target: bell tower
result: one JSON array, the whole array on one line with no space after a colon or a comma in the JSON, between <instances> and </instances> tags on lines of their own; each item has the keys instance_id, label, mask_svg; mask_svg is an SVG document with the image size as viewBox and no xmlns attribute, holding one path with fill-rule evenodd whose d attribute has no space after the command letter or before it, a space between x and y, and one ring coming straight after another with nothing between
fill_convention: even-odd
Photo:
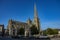
<instances>
[{"instance_id":1,"label":"bell tower","mask_svg":"<svg viewBox=\"0 0 60 40\"><path fill-rule=\"evenodd\" d=\"M40 25L39 21L38 14L36 7L36 3L34 3L34 23L38 30L40 31Z\"/></svg>"}]
</instances>

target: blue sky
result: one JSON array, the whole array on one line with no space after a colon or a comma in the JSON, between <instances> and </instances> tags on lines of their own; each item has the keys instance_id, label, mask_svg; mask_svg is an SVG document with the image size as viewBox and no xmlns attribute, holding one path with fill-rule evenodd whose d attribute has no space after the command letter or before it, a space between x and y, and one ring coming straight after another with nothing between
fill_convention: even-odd
<instances>
[{"instance_id":1,"label":"blue sky","mask_svg":"<svg viewBox=\"0 0 60 40\"><path fill-rule=\"evenodd\" d=\"M33 21L34 15L34 1L36 1L37 11L38 9L38 14L40 21L41 29L43 30L49 27L50 28L58 28L59 30L60 26L60 0L0 0L0 24L4 24L5 25L5 29L8 24L8 20L11 19L19 21L26 22L30 16L31 21L32 19Z\"/></svg>"}]
</instances>

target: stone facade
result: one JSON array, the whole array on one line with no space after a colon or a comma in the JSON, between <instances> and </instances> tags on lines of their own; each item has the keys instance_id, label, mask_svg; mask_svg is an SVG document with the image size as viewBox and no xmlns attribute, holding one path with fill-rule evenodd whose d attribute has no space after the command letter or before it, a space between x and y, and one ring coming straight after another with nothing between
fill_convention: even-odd
<instances>
[{"instance_id":1,"label":"stone facade","mask_svg":"<svg viewBox=\"0 0 60 40\"><path fill-rule=\"evenodd\" d=\"M27 23L17 21L9 20L8 28L9 30L9 35L17 35L17 29L18 31L21 27L25 29L26 30L28 30L29 27Z\"/></svg>"},{"instance_id":2,"label":"stone facade","mask_svg":"<svg viewBox=\"0 0 60 40\"><path fill-rule=\"evenodd\" d=\"M40 26L39 19L37 13L36 4L34 4L34 22L30 20L30 18L26 21L28 22L21 22L10 19L12 20L9 20L8 25L9 35L18 35L17 32L18 32L17 29L18 31L21 27L24 28L25 32L25 36L30 35L31 35L30 27L31 27L33 23L37 28L40 32Z\"/></svg>"},{"instance_id":3,"label":"stone facade","mask_svg":"<svg viewBox=\"0 0 60 40\"><path fill-rule=\"evenodd\" d=\"M2 24L0 24L0 36L4 35L4 25Z\"/></svg>"}]
</instances>

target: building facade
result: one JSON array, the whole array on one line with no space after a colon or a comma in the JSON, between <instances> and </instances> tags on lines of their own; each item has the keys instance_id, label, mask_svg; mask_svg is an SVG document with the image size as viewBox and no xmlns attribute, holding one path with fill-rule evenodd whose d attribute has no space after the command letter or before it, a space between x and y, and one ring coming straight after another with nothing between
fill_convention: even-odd
<instances>
[{"instance_id":1,"label":"building facade","mask_svg":"<svg viewBox=\"0 0 60 40\"><path fill-rule=\"evenodd\" d=\"M33 24L34 24L39 31L40 31L40 24L37 11L36 6L36 4L34 4L34 21L30 20L30 18L26 21L28 22L21 22L10 19L12 20L9 20L8 25L9 34L10 36L13 35L19 35L17 33L18 31L21 27L24 28L25 32L25 35L26 37L28 33L30 37L31 33L30 28L32 25ZM32 22L33 22L33 23L32 23Z\"/></svg>"},{"instance_id":2,"label":"building facade","mask_svg":"<svg viewBox=\"0 0 60 40\"><path fill-rule=\"evenodd\" d=\"M3 36L4 34L4 25L2 24L0 24L0 36Z\"/></svg>"}]
</instances>

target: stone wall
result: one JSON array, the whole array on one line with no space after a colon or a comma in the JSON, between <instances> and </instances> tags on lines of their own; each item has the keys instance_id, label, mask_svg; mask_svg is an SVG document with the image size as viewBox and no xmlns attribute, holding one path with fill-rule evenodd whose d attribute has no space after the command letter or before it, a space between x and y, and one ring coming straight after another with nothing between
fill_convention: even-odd
<instances>
[{"instance_id":1,"label":"stone wall","mask_svg":"<svg viewBox=\"0 0 60 40\"><path fill-rule=\"evenodd\" d=\"M2 38L1 36L0 40L50 40L50 38L14 38L4 37Z\"/></svg>"}]
</instances>

